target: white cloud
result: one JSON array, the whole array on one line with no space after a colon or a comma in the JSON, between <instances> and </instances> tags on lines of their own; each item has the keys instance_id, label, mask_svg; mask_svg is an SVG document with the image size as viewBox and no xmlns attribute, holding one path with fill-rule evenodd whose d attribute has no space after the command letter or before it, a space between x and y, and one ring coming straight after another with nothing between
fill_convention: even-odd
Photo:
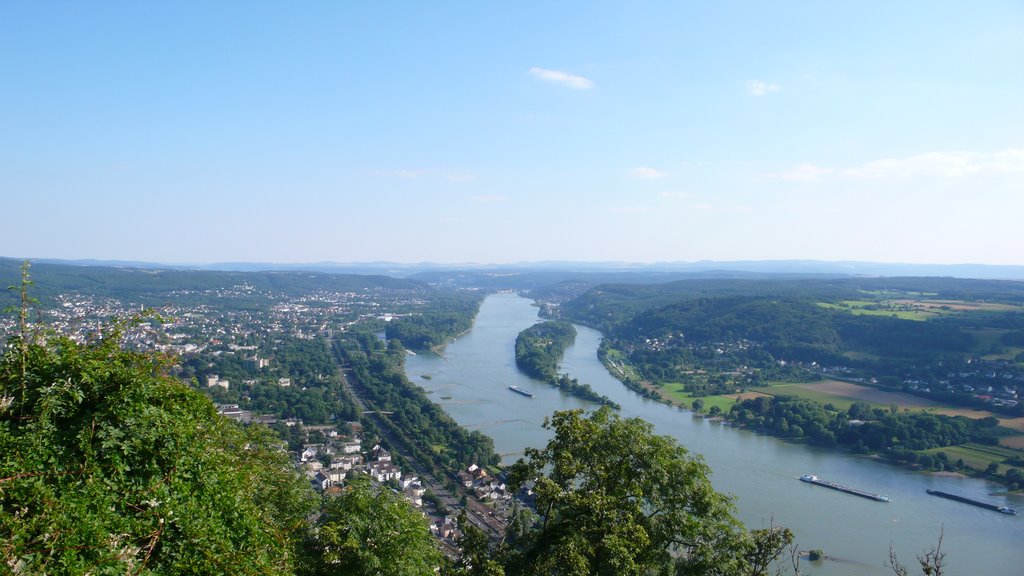
<instances>
[{"instance_id":1,"label":"white cloud","mask_svg":"<svg viewBox=\"0 0 1024 576\"><path fill-rule=\"evenodd\" d=\"M837 169L804 163L782 172L766 174L765 177L793 181L812 182L833 178L881 180L923 178L957 178L975 175L1024 173L1024 149L1008 149L992 153L979 153L958 151L948 152L929 152L901 158L886 158L875 160L853 168Z\"/></svg>"},{"instance_id":2,"label":"white cloud","mask_svg":"<svg viewBox=\"0 0 1024 576\"><path fill-rule=\"evenodd\" d=\"M454 173L448 174L445 178L450 182L469 182L475 180L476 176L472 174L466 173Z\"/></svg>"},{"instance_id":3,"label":"white cloud","mask_svg":"<svg viewBox=\"0 0 1024 576\"><path fill-rule=\"evenodd\" d=\"M763 96L773 92L777 92L781 90L781 87L777 84L767 82L760 80L752 80L747 83L748 89L753 96Z\"/></svg>"},{"instance_id":4,"label":"white cloud","mask_svg":"<svg viewBox=\"0 0 1024 576\"><path fill-rule=\"evenodd\" d=\"M630 175L634 178L641 179L657 179L665 177L666 173L653 168L641 166L635 168L630 171Z\"/></svg>"},{"instance_id":5,"label":"white cloud","mask_svg":"<svg viewBox=\"0 0 1024 576\"><path fill-rule=\"evenodd\" d=\"M994 153L948 152L937 152L925 153L903 158L887 158L870 162L860 167L845 170L841 173L846 177L868 179L904 179L918 177L931 177L950 178L989 173L1001 173L1024 172L1024 149L1010 149Z\"/></svg>"},{"instance_id":6,"label":"white cloud","mask_svg":"<svg viewBox=\"0 0 1024 576\"><path fill-rule=\"evenodd\" d=\"M661 197L666 198L682 199L691 198L692 194L685 192L661 192Z\"/></svg>"},{"instance_id":7,"label":"white cloud","mask_svg":"<svg viewBox=\"0 0 1024 576\"><path fill-rule=\"evenodd\" d=\"M594 82L587 78L561 71L547 69L536 67L529 68L529 73L542 80L555 84L579 90L586 90L594 87Z\"/></svg>"}]
</instances>

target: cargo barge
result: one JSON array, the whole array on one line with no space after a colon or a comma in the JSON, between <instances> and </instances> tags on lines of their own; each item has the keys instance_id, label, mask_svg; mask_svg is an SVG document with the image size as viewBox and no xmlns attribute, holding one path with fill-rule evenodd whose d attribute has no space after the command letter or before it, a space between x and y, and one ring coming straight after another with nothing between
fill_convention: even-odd
<instances>
[{"instance_id":1,"label":"cargo barge","mask_svg":"<svg viewBox=\"0 0 1024 576\"><path fill-rule=\"evenodd\" d=\"M841 485L833 482L822 480L814 475L804 475L800 477L801 481L833 489L842 492L862 497L881 502L890 502L889 498L886 496L872 493Z\"/></svg>"},{"instance_id":2,"label":"cargo barge","mask_svg":"<svg viewBox=\"0 0 1024 576\"><path fill-rule=\"evenodd\" d=\"M513 385L507 387L514 392L530 398L534 397L534 394L528 391Z\"/></svg>"},{"instance_id":3,"label":"cargo barge","mask_svg":"<svg viewBox=\"0 0 1024 576\"><path fill-rule=\"evenodd\" d=\"M925 490L928 494L965 503L1006 514L1015 516L1018 512L1014 509L1006 506L1001 506L976 500L962 496L929 489Z\"/></svg>"}]
</instances>

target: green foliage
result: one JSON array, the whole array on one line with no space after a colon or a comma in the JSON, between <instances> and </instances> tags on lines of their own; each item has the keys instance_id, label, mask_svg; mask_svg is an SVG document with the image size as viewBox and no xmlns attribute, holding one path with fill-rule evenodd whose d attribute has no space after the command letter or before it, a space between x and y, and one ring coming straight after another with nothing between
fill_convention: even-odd
<instances>
[{"instance_id":1,"label":"green foliage","mask_svg":"<svg viewBox=\"0 0 1024 576\"><path fill-rule=\"evenodd\" d=\"M165 375L166 365L157 358L119 349L116 332L101 341L85 345L54 337L45 344L27 344L27 368L23 377L17 340L6 352L0 366L0 563L17 574L39 573L290 574L296 569L295 545L305 528L305 517L316 503L307 483L296 475L270 433L257 428L244 429L216 415L213 406L201 394Z\"/></svg>"},{"instance_id":2,"label":"green foliage","mask_svg":"<svg viewBox=\"0 0 1024 576\"><path fill-rule=\"evenodd\" d=\"M507 567L511 574L581 575L598 574L642 575L675 571L685 574L762 574L781 547L763 561L771 546L791 539L787 532L747 533L734 518L731 501L711 487L708 467L668 437L654 435L651 424L639 419L622 419L606 407L586 416L580 411L557 412L544 425L555 432L545 449L527 449L527 460L517 461L511 472L510 485L516 487L532 481L541 520L539 530L521 537L518 550Z\"/></svg>"},{"instance_id":3,"label":"green foliage","mask_svg":"<svg viewBox=\"0 0 1024 576\"><path fill-rule=\"evenodd\" d=\"M356 404L339 377L336 363L328 344L322 339L302 339L283 335L272 345L264 344L259 352L263 358L272 358L271 367L260 369L247 367L243 356L236 354L206 354L194 356L185 361L182 372L184 376L196 378L202 389L218 403L237 403L244 409L281 418L298 418L306 424L325 424L332 421L351 421L359 418ZM208 375L217 375L232 382L228 391L221 388L206 388L204 383ZM288 387L279 386L277 380L280 376L292 379L292 385ZM258 380L252 387L242 383L247 379Z\"/></svg>"},{"instance_id":4,"label":"green foliage","mask_svg":"<svg viewBox=\"0 0 1024 576\"><path fill-rule=\"evenodd\" d=\"M489 539L483 531L468 520L465 510L459 515L458 524L461 534L457 542L461 552L458 558L442 573L446 576L505 576L505 571L503 565L495 559L495 551L491 548Z\"/></svg>"},{"instance_id":5,"label":"green foliage","mask_svg":"<svg viewBox=\"0 0 1024 576\"><path fill-rule=\"evenodd\" d=\"M796 357L811 351L819 353L838 351L839 339L830 322L832 314L808 301L755 297L714 297L687 301L650 310L634 317L620 332L643 334L648 338L663 337L677 333L687 342L701 344L732 341L743 339L764 343L769 352L778 357Z\"/></svg>"},{"instance_id":6,"label":"green foliage","mask_svg":"<svg viewBox=\"0 0 1024 576\"><path fill-rule=\"evenodd\" d=\"M910 356L915 357L930 356L943 352L956 352L964 354L971 352L974 345L974 339L970 334L963 331L959 321L952 319L941 319L925 322L917 322L888 317L866 316L847 314L839 314L835 318L837 332L841 335L847 349L860 349L892 356Z\"/></svg>"},{"instance_id":7,"label":"green foliage","mask_svg":"<svg viewBox=\"0 0 1024 576\"><path fill-rule=\"evenodd\" d=\"M429 289L423 284L409 279L398 279L385 276L307 272L256 271L240 272L95 266L86 266L37 262L33 266L37 295L43 302L63 293L81 292L100 297L129 298L147 305L162 306L169 303L182 304L207 304L211 298L209 292L218 292L219 307L256 308L267 304L266 294L304 295L318 291L349 292L367 292L375 290L393 290L425 294ZM236 297L225 298L220 293L224 288L244 283L265 296ZM0 257L0 278L17 277L20 261ZM15 298L0 293L0 304L14 303Z\"/></svg>"},{"instance_id":8,"label":"green foliage","mask_svg":"<svg viewBox=\"0 0 1024 576\"><path fill-rule=\"evenodd\" d=\"M557 379L557 366L567 348L575 341L576 331L571 323L563 321L545 321L526 328L517 335L515 347L515 355L517 366L529 375L535 378L551 382Z\"/></svg>"},{"instance_id":9,"label":"green foliage","mask_svg":"<svg viewBox=\"0 0 1024 576\"><path fill-rule=\"evenodd\" d=\"M614 328L623 324L644 311L685 301L711 297L756 297L764 299L795 299L836 302L863 299L867 293L885 293L889 299L895 294L911 294L942 300L974 299L1015 304L1024 303L1024 284L1014 281L945 278L868 278L823 278L804 277L794 279L778 278L756 279L728 278L715 279L697 278L664 283L601 284L561 306L564 317L598 328L607 334Z\"/></svg>"},{"instance_id":10,"label":"green foliage","mask_svg":"<svg viewBox=\"0 0 1024 576\"><path fill-rule=\"evenodd\" d=\"M478 295L456 293L445 297L435 295L431 300L430 308L425 312L394 319L386 325L386 338L400 340L406 348L425 350L446 344L453 338L470 329L482 300Z\"/></svg>"},{"instance_id":11,"label":"green foliage","mask_svg":"<svg viewBox=\"0 0 1024 576\"><path fill-rule=\"evenodd\" d=\"M575 341L576 331L571 323L563 321L545 321L526 328L517 335L515 346L515 359L518 368L534 378L544 381L557 387L574 396L618 409L620 406L609 398L594 391L588 384L584 384L566 374L558 375L557 368L565 351Z\"/></svg>"},{"instance_id":12,"label":"green foliage","mask_svg":"<svg viewBox=\"0 0 1024 576\"><path fill-rule=\"evenodd\" d=\"M811 441L828 446L839 444L862 450L881 451L896 459L904 459L910 452L973 442L986 443L997 443L996 428L997 421L971 419L961 416L949 416L920 412L899 412L873 407L863 402L855 402L845 413L828 411L819 402L782 395L741 400L731 408L730 418L740 423L780 436L797 438L806 436ZM863 421L851 424L850 419Z\"/></svg>"},{"instance_id":13,"label":"green foliage","mask_svg":"<svg viewBox=\"0 0 1024 576\"><path fill-rule=\"evenodd\" d=\"M425 464L430 463L449 474L470 464L487 465L496 464L500 459L495 452L492 439L477 431L468 431L456 423L441 407L430 400L422 389L409 381L404 372L405 349L396 339L385 344L371 334L360 334L334 343L333 348L337 358L348 370L348 382L357 389L361 398L373 410L393 412L387 416L386 425L394 438L402 444L398 448L409 457ZM435 451L434 446L440 446L443 450Z\"/></svg>"},{"instance_id":14,"label":"green foliage","mask_svg":"<svg viewBox=\"0 0 1024 576\"><path fill-rule=\"evenodd\" d=\"M606 348L621 351L632 373L622 375L623 381L639 380L658 385L677 383L692 397L732 393L737 388L758 386L761 381L805 382L820 377L821 367L837 368L850 377L874 382L892 388L907 386L914 393L943 402L994 410L1014 416L1024 415L1024 403L1013 406L975 397L973 390L993 384L986 373L1003 372L1013 379L1023 371L1008 361L1020 352L1014 347L1024 333L1024 317L1020 305L1024 298L1024 284L1019 282L932 278L808 278L799 280L697 279L653 285L601 285L559 307L559 314L566 319L598 327L605 333ZM921 322L882 315L859 315L835 303L858 301L871 306L901 302L900 298L911 298L925 307L961 300L973 305Z\"/></svg>"},{"instance_id":15,"label":"green foliage","mask_svg":"<svg viewBox=\"0 0 1024 576\"><path fill-rule=\"evenodd\" d=\"M310 576L342 574L356 576L432 576L443 559L436 546L425 519L397 494L386 488L374 489L366 477L357 477L351 481L339 496L327 496L313 536L308 543L309 563L304 567L303 574Z\"/></svg>"}]
</instances>

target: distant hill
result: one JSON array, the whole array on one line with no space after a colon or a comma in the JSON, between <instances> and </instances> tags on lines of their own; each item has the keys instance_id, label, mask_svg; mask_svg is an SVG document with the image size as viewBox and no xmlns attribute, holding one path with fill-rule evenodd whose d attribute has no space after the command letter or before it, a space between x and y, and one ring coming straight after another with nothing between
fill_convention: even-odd
<instances>
[{"instance_id":1,"label":"distant hill","mask_svg":"<svg viewBox=\"0 0 1024 576\"><path fill-rule=\"evenodd\" d=\"M764 299L802 299L835 301L860 298L867 292L928 293L930 298L956 300L962 299L985 300L1018 304L1024 303L1024 281L965 279L942 277L802 277L779 275L774 277L720 278L695 278L655 284L610 283L598 285L565 302L563 310L568 318L607 330L641 312L685 301L714 297L754 297Z\"/></svg>"},{"instance_id":2,"label":"distant hill","mask_svg":"<svg viewBox=\"0 0 1024 576\"><path fill-rule=\"evenodd\" d=\"M141 268L43 262L32 261L30 273L34 283L33 296L44 300L62 293L87 293L91 295L131 299L148 304L162 304L187 298L182 292L221 290L242 285L259 292L269 291L293 295L307 294L318 290L333 291L358 291L375 288L394 290L422 291L430 288L421 282L379 275L334 274L292 271L238 272L165 268ZM0 283L5 287L18 284L20 276L21 260L0 258ZM4 291L0 296L0 304L5 306L14 302L13 291Z\"/></svg>"},{"instance_id":3,"label":"distant hill","mask_svg":"<svg viewBox=\"0 0 1024 576\"><path fill-rule=\"evenodd\" d=\"M504 275L518 274L539 278L545 274L564 275L569 274L629 276L633 275L668 276L691 274L780 274L870 276L935 276L965 278L1024 280L1024 266L1020 265L882 263L858 261L772 260L671 262L650 263L553 261L506 264L454 263L421 262L417 263L375 262L341 263L334 262L294 263L231 262L204 264L168 264L139 261L72 260L32 259L34 263L44 263L148 269L204 270L232 272L303 271L342 274L384 275L394 277L408 277L416 275L441 276L454 273ZM644 282L656 281L648 277Z\"/></svg>"}]
</instances>

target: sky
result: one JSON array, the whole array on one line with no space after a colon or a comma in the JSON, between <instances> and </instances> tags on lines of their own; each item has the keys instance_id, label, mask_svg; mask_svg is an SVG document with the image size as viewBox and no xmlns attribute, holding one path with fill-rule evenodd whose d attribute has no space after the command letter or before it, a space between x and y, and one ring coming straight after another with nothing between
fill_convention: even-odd
<instances>
[{"instance_id":1,"label":"sky","mask_svg":"<svg viewBox=\"0 0 1024 576\"><path fill-rule=\"evenodd\" d=\"M706 2L171 2L4 2L0 11L0 257L113 259L176 263L251 262L370 262L506 263L553 260L643 262L798 259L923 263L1024 264L1024 1L865 0L748 2Z\"/></svg>"}]
</instances>

